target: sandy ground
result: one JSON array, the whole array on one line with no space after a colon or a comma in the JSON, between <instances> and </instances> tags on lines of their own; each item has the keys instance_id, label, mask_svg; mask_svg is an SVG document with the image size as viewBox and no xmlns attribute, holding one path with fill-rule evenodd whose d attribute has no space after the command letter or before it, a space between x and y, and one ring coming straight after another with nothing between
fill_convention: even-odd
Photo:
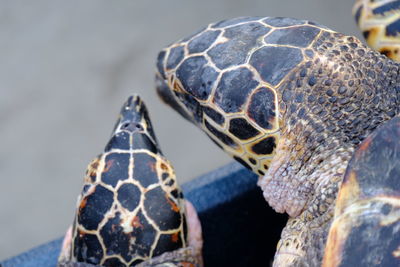
<instances>
[{"instance_id":1,"label":"sandy ground","mask_svg":"<svg viewBox=\"0 0 400 267\"><path fill-rule=\"evenodd\" d=\"M187 181L232 160L213 145L203 133L185 121L159 101L154 90L154 65L157 52L163 47L211 22L233 17L250 15L295 17L313 20L347 34L360 36L355 26L351 11L352 1L340 0L264 0L254 1L220 0L187 1L171 0L165 1L145 0L118 1L100 0L72 1L38 0L34 1L0 1L0 182L0 260L16 254L62 235L72 220L76 196L80 190L83 174L89 161L102 150L110 134L120 107L128 95L136 92L142 95L149 108L158 137L165 154L175 166L180 182Z\"/></svg>"}]
</instances>

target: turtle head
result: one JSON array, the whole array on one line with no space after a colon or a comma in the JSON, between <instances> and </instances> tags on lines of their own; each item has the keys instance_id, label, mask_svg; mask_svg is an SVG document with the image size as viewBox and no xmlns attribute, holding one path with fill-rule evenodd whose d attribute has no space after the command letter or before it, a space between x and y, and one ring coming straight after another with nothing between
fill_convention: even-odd
<instances>
[{"instance_id":1,"label":"turtle head","mask_svg":"<svg viewBox=\"0 0 400 267\"><path fill-rule=\"evenodd\" d=\"M262 35L266 33L271 29L258 22L261 18L243 18L250 23L224 29L224 24L211 24L204 30L190 37L177 42L161 51L158 56L156 80L157 84L157 92L162 99L184 117L202 129L215 143L243 165L259 175L265 174L274 156L280 134L278 100L276 90L269 83L263 82L255 67L249 64L243 64ZM260 61L256 57L254 65ZM242 63L238 62L243 59Z\"/></svg>"},{"instance_id":2,"label":"turtle head","mask_svg":"<svg viewBox=\"0 0 400 267\"><path fill-rule=\"evenodd\" d=\"M157 142L147 109L144 103L138 95L134 95L129 97L122 107L116 124L112 133L112 137L106 146L105 151L108 151L112 149L123 149L127 150L132 149L146 149L156 154L161 152L158 146Z\"/></svg>"},{"instance_id":3,"label":"turtle head","mask_svg":"<svg viewBox=\"0 0 400 267\"><path fill-rule=\"evenodd\" d=\"M322 142L329 137L328 129L340 129L334 125L327 125L339 120L332 115L342 116L343 105L350 102L343 95L348 89L340 81L342 73L349 73L350 79L354 68L339 51L349 51L361 46L355 38L336 33L317 23L290 18L248 17L228 20L210 24L203 30L189 37L174 43L160 52L157 61L157 84L159 96L178 112L201 128L213 141L240 163L263 177L258 180L266 199L277 212L286 212L291 216L297 216L303 210L318 176L310 178L309 173L322 164L329 165L334 159L327 160L328 142L322 146ZM334 168L330 166L325 168L333 173L342 165L338 164ZM329 146L337 146L333 138L329 138ZM343 154L343 159L347 154L347 149ZM348 81L350 86L355 81Z\"/></svg>"}]
</instances>

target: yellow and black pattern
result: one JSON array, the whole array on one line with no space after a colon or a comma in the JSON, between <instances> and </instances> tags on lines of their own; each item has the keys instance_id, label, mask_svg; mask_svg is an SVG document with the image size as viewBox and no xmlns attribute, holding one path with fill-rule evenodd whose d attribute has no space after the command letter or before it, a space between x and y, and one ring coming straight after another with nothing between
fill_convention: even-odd
<instances>
[{"instance_id":1,"label":"yellow and black pattern","mask_svg":"<svg viewBox=\"0 0 400 267\"><path fill-rule=\"evenodd\" d=\"M289 18L244 17L211 24L199 32L175 43L161 51L158 57L157 90L162 99L182 115L205 131L215 143L252 171L260 175L258 183L266 200L276 211L288 213L291 217L283 231L273 263L277 266L319 266L322 260L329 229L333 216L336 198L348 163L355 148L381 124L399 114L400 101L399 64L362 44L357 38L336 32L313 22Z\"/></svg>"},{"instance_id":2,"label":"yellow and black pattern","mask_svg":"<svg viewBox=\"0 0 400 267\"><path fill-rule=\"evenodd\" d=\"M166 252L176 250L186 246L186 235L184 210L182 193L176 182L175 175L171 165L163 156L159 148L144 104L138 96L129 98L122 108L119 118L111 138L103 153L91 162L86 173L83 190L78 200L78 207L76 216L73 226L73 236L70 262L86 262L94 265L109 266L132 266Z\"/></svg>"},{"instance_id":3,"label":"yellow and black pattern","mask_svg":"<svg viewBox=\"0 0 400 267\"><path fill-rule=\"evenodd\" d=\"M369 46L395 60L400 61L400 0L357 0L353 9L353 13L357 24L361 30Z\"/></svg>"},{"instance_id":4,"label":"yellow and black pattern","mask_svg":"<svg viewBox=\"0 0 400 267\"><path fill-rule=\"evenodd\" d=\"M286 82L291 71L298 68L305 63L310 64L314 57L313 43L325 33L334 33L324 27L311 22L287 18L283 19L255 17L245 17L211 24L204 30L180 41L163 50L158 56L158 92L165 101L172 106L185 117L197 124L221 147L244 165L259 175L264 175L267 170L274 155L280 135L280 121L282 117L279 101L281 97L277 91ZM174 89L172 95L168 88Z\"/></svg>"}]
</instances>

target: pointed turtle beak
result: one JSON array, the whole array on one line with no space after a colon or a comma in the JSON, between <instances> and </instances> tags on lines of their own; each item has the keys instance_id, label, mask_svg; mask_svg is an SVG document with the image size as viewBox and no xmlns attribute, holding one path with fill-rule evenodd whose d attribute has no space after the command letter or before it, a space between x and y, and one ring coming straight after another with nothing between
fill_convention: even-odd
<instances>
[{"instance_id":1,"label":"pointed turtle beak","mask_svg":"<svg viewBox=\"0 0 400 267\"><path fill-rule=\"evenodd\" d=\"M134 95L129 97L122 107L119 116L118 120L115 126L110 140L105 149L107 151L114 149L134 150L135 149L146 149L152 152L161 154L161 150L159 149L152 125L148 113L147 109L144 103L138 95Z\"/></svg>"},{"instance_id":2,"label":"pointed turtle beak","mask_svg":"<svg viewBox=\"0 0 400 267\"><path fill-rule=\"evenodd\" d=\"M119 119L114 129L113 134L118 131L122 131L135 132L143 130L142 125L144 122L144 114L142 113L147 112L141 99L138 95L134 95L129 97L122 107L120 112Z\"/></svg>"}]
</instances>

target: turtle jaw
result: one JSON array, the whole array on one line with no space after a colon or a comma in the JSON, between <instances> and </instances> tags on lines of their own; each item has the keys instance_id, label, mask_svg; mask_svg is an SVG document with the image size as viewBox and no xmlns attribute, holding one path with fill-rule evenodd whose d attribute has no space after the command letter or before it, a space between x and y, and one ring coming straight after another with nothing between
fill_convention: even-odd
<instances>
[{"instance_id":1,"label":"turtle jaw","mask_svg":"<svg viewBox=\"0 0 400 267\"><path fill-rule=\"evenodd\" d=\"M156 78L156 89L157 93L163 102L170 106L182 116L186 119L191 122L195 122L194 121L192 117L180 103L181 102L176 99L177 98L174 91L168 84L167 80L161 78L161 75L157 73Z\"/></svg>"}]
</instances>

